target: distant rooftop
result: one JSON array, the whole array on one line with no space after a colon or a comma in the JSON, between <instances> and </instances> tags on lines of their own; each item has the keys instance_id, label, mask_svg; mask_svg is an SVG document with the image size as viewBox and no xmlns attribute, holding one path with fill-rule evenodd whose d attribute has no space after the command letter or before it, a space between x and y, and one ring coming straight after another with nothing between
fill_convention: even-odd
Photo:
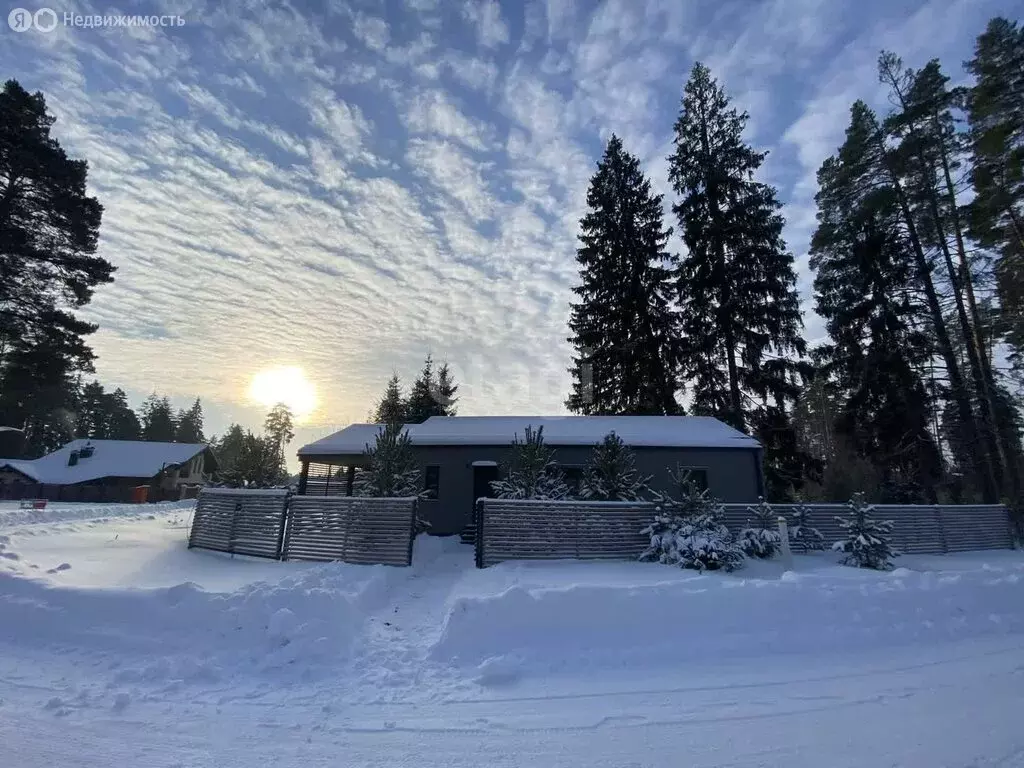
<instances>
[{"instance_id":1,"label":"distant rooftop","mask_svg":"<svg viewBox=\"0 0 1024 768\"><path fill-rule=\"evenodd\" d=\"M150 478L159 473L163 467L182 464L209 447L204 444L194 444L133 441L76 439L47 455L34 460L0 459L0 468L9 467L40 483L60 485L79 483L106 477ZM72 452L79 452L87 445L92 445L93 453L86 458L80 458L74 466L67 466Z\"/></svg>"},{"instance_id":2,"label":"distant rooftop","mask_svg":"<svg viewBox=\"0 0 1024 768\"><path fill-rule=\"evenodd\" d=\"M607 434L614 431L627 445L647 447L709 447L758 448L759 442L713 417L687 416L468 416L464 417L433 417L420 424L405 425L413 444L429 446L464 445L502 445L510 443L517 434L521 440L527 426L542 427L545 443L555 446L592 445L600 442ZM381 424L354 424L340 431L300 448L299 456L361 453L368 444L372 445Z\"/></svg>"}]
</instances>

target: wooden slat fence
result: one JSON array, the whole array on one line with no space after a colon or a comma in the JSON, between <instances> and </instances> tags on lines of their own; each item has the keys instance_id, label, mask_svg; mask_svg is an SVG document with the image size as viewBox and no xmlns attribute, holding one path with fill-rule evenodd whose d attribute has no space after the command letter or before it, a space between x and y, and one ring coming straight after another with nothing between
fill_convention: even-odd
<instances>
[{"instance_id":1,"label":"wooden slat fence","mask_svg":"<svg viewBox=\"0 0 1024 768\"><path fill-rule=\"evenodd\" d=\"M477 566L484 567L510 559L636 559L647 545L648 539L638 532L654 518L654 504L644 503L480 499L478 503L476 539ZM936 554L970 550L1011 548L1013 544L1008 509L997 505L875 505L875 518L894 520L892 544L898 551L908 554ZM808 504L810 525L820 530L827 545L842 537L835 517L847 511L846 504ZM750 517L747 504L728 504L724 507L726 524L734 533L746 526ZM771 505L774 511L790 520L795 504Z\"/></svg>"},{"instance_id":2,"label":"wooden slat fence","mask_svg":"<svg viewBox=\"0 0 1024 768\"><path fill-rule=\"evenodd\" d=\"M284 532L288 497L288 490L215 489L203 489L198 498L189 534L189 548L200 548L258 557L279 558L281 543Z\"/></svg>"},{"instance_id":3,"label":"wooden slat fence","mask_svg":"<svg viewBox=\"0 0 1024 768\"><path fill-rule=\"evenodd\" d=\"M289 521L281 554L282 559L325 561L339 560L350 563L381 564L406 566L411 564L416 517L416 498L380 498L321 496L292 496L289 506Z\"/></svg>"}]
</instances>

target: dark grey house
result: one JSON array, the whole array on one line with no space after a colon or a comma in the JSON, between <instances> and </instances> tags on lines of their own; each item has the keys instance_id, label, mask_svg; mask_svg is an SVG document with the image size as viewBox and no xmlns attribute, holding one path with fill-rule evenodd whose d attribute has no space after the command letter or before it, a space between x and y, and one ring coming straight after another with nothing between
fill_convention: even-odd
<instances>
[{"instance_id":1,"label":"dark grey house","mask_svg":"<svg viewBox=\"0 0 1024 768\"><path fill-rule=\"evenodd\" d=\"M594 447L612 430L634 449L638 471L652 477L650 484L654 490L669 491L668 469L678 465L692 470L693 476L723 502L751 502L763 495L762 450L758 441L711 417L651 416L613 416L503 417L436 417L406 427L420 465L426 498L421 501L420 514L437 534L457 534L470 522L475 499L491 495L490 481L497 479L514 437L523 438L526 426L543 427L544 442L555 449L555 457L571 483L576 482ZM380 424L356 424L303 447L297 452L302 465L299 493L310 495L350 495L355 468L365 464L365 448L374 443Z\"/></svg>"}]
</instances>

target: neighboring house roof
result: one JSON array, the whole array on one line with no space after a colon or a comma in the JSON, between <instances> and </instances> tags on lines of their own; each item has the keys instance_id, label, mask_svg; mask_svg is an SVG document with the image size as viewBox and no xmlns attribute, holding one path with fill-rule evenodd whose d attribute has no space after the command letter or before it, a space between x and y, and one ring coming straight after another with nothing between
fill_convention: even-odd
<instances>
[{"instance_id":1,"label":"neighboring house roof","mask_svg":"<svg viewBox=\"0 0 1024 768\"><path fill-rule=\"evenodd\" d=\"M686 416L500 416L484 417L432 417L422 423L405 425L413 444L431 446L460 445L504 445L510 443L517 434L522 440L526 426L543 427L544 442L554 446L593 445L600 442L610 432L614 431L628 445L641 447L674 447L757 448L760 444L753 438L712 417ZM381 424L354 424L340 431L299 449L299 456L361 453L367 444L372 445Z\"/></svg>"},{"instance_id":2,"label":"neighboring house roof","mask_svg":"<svg viewBox=\"0 0 1024 768\"><path fill-rule=\"evenodd\" d=\"M0 459L0 468L7 466L42 484L66 485L89 481L104 477L150 478L158 474L164 467L182 464L209 448L204 444L195 444L131 441L78 439L43 457L33 460L16 460ZM87 458L81 458L75 466L67 466L72 451L79 451L88 444L93 447L93 454Z\"/></svg>"}]
</instances>

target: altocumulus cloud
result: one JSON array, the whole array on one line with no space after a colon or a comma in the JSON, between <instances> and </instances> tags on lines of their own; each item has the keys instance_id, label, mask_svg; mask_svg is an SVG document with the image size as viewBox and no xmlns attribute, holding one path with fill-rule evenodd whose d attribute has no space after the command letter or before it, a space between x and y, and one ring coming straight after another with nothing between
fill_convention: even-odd
<instances>
[{"instance_id":1,"label":"altocumulus cloud","mask_svg":"<svg viewBox=\"0 0 1024 768\"><path fill-rule=\"evenodd\" d=\"M243 401L247 382L261 367L301 365L320 392L321 406L298 440L363 417L392 370L414 373L427 352L449 360L462 384L462 413L558 413L567 388L566 318L575 274L573 252L589 175L611 131L643 158L657 188L668 194L665 160L682 85L695 58L704 60L750 113L749 138L771 152L762 176L779 187L789 221L786 236L800 264L809 338L822 335L811 309L805 251L814 223L814 171L841 139L850 102L858 97L882 104L873 68L878 49L891 46L913 66L936 56L955 74L989 15L1013 13L1015 2L996 0L866 0L853 7L824 0L738 0L699 5L671 0L603 0L337 2L312 12L304 4L164 1L133 12L182 14L183 28L64 29L47 34L3 32L2 73L45 93L58 121L55 133L74 155L89 159L92 189L105 206L101 250L118 268L116 283L99 291L87 315L101 326L93 340L101 379L140 395L155 389L178 398L202 395L212 431L237 418L255 427L262 415ZM60 13L101 14L113 11L96 3L46 3Z\"/></svg>"}]
</instances>

